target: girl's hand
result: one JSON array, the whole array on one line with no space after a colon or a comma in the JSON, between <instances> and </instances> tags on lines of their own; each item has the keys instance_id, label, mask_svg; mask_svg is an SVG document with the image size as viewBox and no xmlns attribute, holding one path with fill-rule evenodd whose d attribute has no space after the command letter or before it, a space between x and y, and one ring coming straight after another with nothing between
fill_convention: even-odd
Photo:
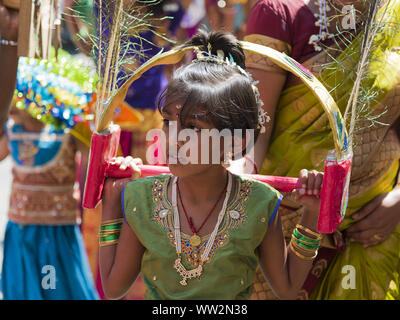
<instances>
[{"instance_id":1,"label":"girl's hand","mask_svg":"<svg viewBox=\"0 0 400 320\"><path fill-rule=\"evenodd\" d=\"M132 175L133 179L139 178L140 176L140 169L137 167L144 164L140 158L133 158L130 156L127 157L115 157L111 159L109 163L116 166L119 166L119 169L123 171L127 169L129 167L131 167L133 172Z\"/></svg>"},{"instance_id":2,"label":"girl's hand","mask_svg":"<svg viewBox=\"0 0 400 320\"><path fill-rule=\"evenodd\" d=\"M298 200L305 206L307 211L314 214L318 216L319 213L320 201L319 195L322 187L323 179L323 173L315 170L309 171L303 168L300 172L299 176L302 186L300 189L295 190L296 195Z\"/></svg>"},{"instance_id":3,"label":"girl's hand","mask_svg":"<svg viewBox=\"0 0 400 320\"><path fill-rule=\"evenodd\" d=\"M141 158L133 158L129 156L125 158L121 157L113 158L110 163L118 165L121 170L124 170L129 167L133 170L132 177L120 179L110 178L106 178L102 195L103 214L107 212L107 215L115 215L113 216L103 217L103 219L111 219L120 218L122 210L121 201L121 194L123 189L125 185L134 180L140 177L140 170L138 166L143 164Z\"/></svg>"}]
</instances>

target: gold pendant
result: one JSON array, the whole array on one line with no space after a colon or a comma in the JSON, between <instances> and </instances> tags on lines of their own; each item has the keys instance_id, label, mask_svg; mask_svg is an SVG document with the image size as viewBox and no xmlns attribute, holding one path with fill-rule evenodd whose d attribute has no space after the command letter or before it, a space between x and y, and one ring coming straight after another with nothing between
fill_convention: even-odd
<instances>
[{"instance_id":1,"label":"gold pendant","mask_svg":"<svg viewBox=\"0 0 400 320\"><path fill-rule=\"evenodd\" d=\"M187 279L197 278L201 276L202 270L202 263L199 264L198 267L192 270L188 271L186 269L182 264L180 258L177 258L174 263L174 267L182 278L183 279L179 282L182 286L186 286L187 284Z\"/></svg>"},{"instance_id":2,"label":"gold pendant","mask_svg":"<svg viewBox=\"0 0 400 320\"><path fill-rule=\"evenodd\" d=\"M194 235L190 237L190 243L192 246L196 246L200 245L201 242L201 238L196 234L194 234Z\"/></svg>"}]
</instances>

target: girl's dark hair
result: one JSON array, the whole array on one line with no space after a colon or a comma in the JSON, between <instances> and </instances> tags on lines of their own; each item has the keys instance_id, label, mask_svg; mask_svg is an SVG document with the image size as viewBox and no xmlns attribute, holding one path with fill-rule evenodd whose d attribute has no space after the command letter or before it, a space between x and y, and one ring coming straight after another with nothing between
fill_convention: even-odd
<instances>
[{"instance_id":1,"label":"girl's dark hair","mask_svg":"<svg viewBox=\"0 0 400 320\"><path fill-rule=\"evenodd\" d=\"M183 128L189 118L194 118L212 123L217 130L230 129L233 135L235 129L242 129L243 137L246 133L246 129L254 129L254 140L259 135L258 122L258 108L254 92L252 88L252 79L240 72L236 66L225 64L202 61L187 64L176 70L165 91L161 95L158 102L159 111L171 105L182 105L179 120ZM245 70L245 56L239 42L233 35L222 32L214 32L206 33L201 31L180 47L197 46L201 51L208 52L211 45L211 54L217 56L217 51L222 50L225 57L232 58L237 65Z\"/></svg>"}]
</instances>

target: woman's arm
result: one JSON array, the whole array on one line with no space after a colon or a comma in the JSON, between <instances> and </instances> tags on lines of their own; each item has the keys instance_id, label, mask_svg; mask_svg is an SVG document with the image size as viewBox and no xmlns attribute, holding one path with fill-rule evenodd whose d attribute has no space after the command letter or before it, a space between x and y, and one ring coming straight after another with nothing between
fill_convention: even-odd
<instances>
[{"instance_id":1,"label":"woman's arm","mask_svg":"<svg viewBox=\"0 0 400 320\"><path fill-rule=\"evenodd\" d=\"M266 131L258 136L253 149L248 154L251 159L255 161L255 166L249 161L245 162L244 158L233 162L230 170L235 173L255 173L255 167L260 171L268 148L274 124L276 110L279 102L280 96L286 81L287 74L282 72L275 72L258 69L248 68L247 71L252 75L254 80L260 82L257 86L260 93L260 97L264 104L263 109L270 118L269 122L264 124Z\"/></svg>"},{"instance_id":2,"label":"woman's arm","mask_svg":"<svg viewBox=\"0 0 400 320\"><path fill-rule=\"evenodd\" d=\"M283 234L283 230L280 216L278 212L268 229L267 233L260 246L260 265L263 272L271 287L277 296L281 299L295 299L305 280L312 266L312 261L304 260L296 255L290 250L286 246ZM312 230L317 230L317 226L320 200L314 196L306 195L320 189L322 182L322 174L315 172L308 173L306 170L303 170L300 177L304 186L299 192L301 196L300 200L304 205L304 212L299 223L300 224Z\"/></svg>"},{"instance_id":3,"label":"woman's arm","mask_svg":"<svg viewBox=\"0 0 400 320\"><path fill-rule=\"evenodd\" d=\"M9 109L16 84L16 80L18 64L17 47L9 44L0 44L0 89L0 127L2 132L6 121L7 121ZM4 40L16 42L18 37L18 12L14 10L5 8L4 6L0 4L0 36L2 40Z\"/></svg>"},{"instance_id":4,"label":"woman's arm","mask_svg":"<svg viewBox=\"0 0 400 320\"><path fill-rule=\"evenodd\" d=\"M118 244L99 247L99 258L100 272L103 289L106 296L111 299L119 299L125 295L137 277L140 271L142 256L145 250L132 229L125 221L122 227L119 239ZM131 178L127 179L107 179L104 186L102 205L102 222L117 219L123 217L123 210L121 202L121 194L124 186L134 179ZM132 165L127 162L123 162L120 168L122 169L130 164L136 174L140 172L136 165ZM136 161L131 158L127 161Z\"/></svg>"},{"instance_id":5,"label":"woman's arm","mask_svg":"<svg viewBox=\"0 0 400 320\"><path fill-rule=\"evenodd\" d=\"M260 93L260 97L264 104L263 108L264 110L270 118L269 122L265 124L266 131L262 134L260 134L255 144L254 154L257 167L260 170L265 156L269 146L270 139L274 125L275 116L281 93L284 87L287 77L286 73L266 71L259 69L255 69L249 68L248 70L252 75L255 81L260 81L257 86Z\"/></svg>"}]
</instances>

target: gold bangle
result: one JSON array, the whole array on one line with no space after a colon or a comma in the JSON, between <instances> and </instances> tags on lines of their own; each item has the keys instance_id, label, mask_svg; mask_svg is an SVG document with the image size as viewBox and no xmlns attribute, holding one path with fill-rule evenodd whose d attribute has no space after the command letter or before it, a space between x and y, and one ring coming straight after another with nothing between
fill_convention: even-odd
<instances>
[{"instance_id":1,"label":"gold bangle","mask_svg":"<svg viewBox=\"0 0 400 320\"><path fill-rule=\"evenodd\" d=\"M292 245L298 249L302 250L306 252L311 252L315 254L315 252L319 249L310 249L301 247L301 246L294 241L291 241Z\"/></svg>"},{"instance_id":2,"label":"gold bangle","mask_svg":"<svg viewBox=\"0 0 400 320\"><path fill-rule=\"evenodd\" d=\"M302 254L295 250L295 249L291 244L290 242L289 247L291 250L295 255L303 260L310 261L314 260L317 255L317 251L316 254L314 256L310 257L311 256L306 256Z\"/></svg>"},{"instance_id":3,"label":"gold bangle","mask_svg":"<svg viewBox=\"0 0 400 320\"><path fill-rule=\"evenodd\" d=\"M298 257L302 259L307 261L311 261L314 260L318 253L318 251L316 252L314 256L311 257L303 255L295 250L293 246L292 247L292 242L290 242L289 247L294 254Z\"/></svg>"},{"instance_id":4,"label":"gold bangle","mask_svg":"<svg viewBox=\"0 0 400 320\"><path fill-rule=\"evenodd\" d=\"M322 239L322 235L321 234L311 230L310 229L299 224L297 224L296 227L297 228L302 230L316 237L318 241Z\"/></svg>"},{"instance_id":5,"label":"gold bangle","mask_svg":"<svg viewBox=\"0 0 400 320\"><path fill-rule=\"evenodd\" d=\"M121 228L117 228L119 229L107 230L99 230L99 233L117 233L121 231L123 229Z\"/></svg>"},{"instance_id":6,"label":"gold bangle","mask_svg":"<svg viewBox=\"0 0 400 320\"><path fill-rule=\"evenodd\" d=\"M110 240L112 241L103 242L99 242L99 246L102 247L111 245L118 244L118 240Z\"/></svg>"},{"instance_id":7,"label":"gold bangle","mask_svg":"<svg viewBox=\"0 0 400 320\"><path fill-rule=\"evenodd\" d=\"M124 218L117 218L119 219L106 220L101 222L101 226L105 226L116 223L123 222L124 220Z\"/></svg>"},{"instance_id":8,"label":"gold bangle","mask_svg":"<svg viewBox=\"0 0 400 320\"><path fill-rule=\"evenodd\" d=\"M107 236L111 235L118 234L122 231L121 230L117 230L115 231L99 231L98 236L98 237Z\"/></svg>"}]
</instances>

